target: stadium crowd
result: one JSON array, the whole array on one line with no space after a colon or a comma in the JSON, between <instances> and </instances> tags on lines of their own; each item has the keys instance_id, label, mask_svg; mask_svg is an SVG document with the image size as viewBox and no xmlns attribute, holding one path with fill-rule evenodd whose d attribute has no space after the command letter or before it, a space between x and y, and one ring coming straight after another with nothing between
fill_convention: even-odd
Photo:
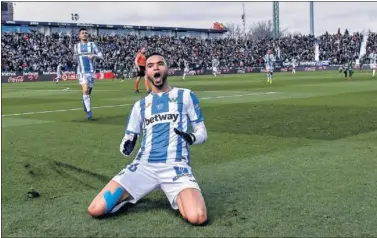
<instances>
[{"instance_id":1,"label":"stadium crowd","mask_svg":"<svg viewBox=\"0 0 377 238\"><path fill-rule=\"evenodd\" d=\"M217 39L202 39L186 37L154 36L149 37L128 35L124 36L111 36L107 35L91 36L90 40L96 42L106 59L97 63L97 68L101 70L114 70L120 62L124 65L125 69L131 70L134 66L134 59L139 48L145 46L147 47L147 52L159 52L165 55L171 68L181 67L182 59L188 60L192 69L207 68L211 67L212 57L217 57L220 61L220 68L244 66L263 66L263 57L268 49L272 49L280 61L290 62L293 56L299 61L314 61L314 45L317 40L319 46L320 60L329 60L331 64L341 63L350 57L356 57L360 51L361 42L363 37L361 33L349 34L346 30L345 34L330 34L326 33L317 37L305 35L298 35L282 37L278 40L269 39L245 40L227 38ZM13 71L55 71L59 62L63 64L63 71L73 71L76 67L73 57L73 45L78 42L78 35L56 34L47 35L35 31L28 33L2 33L2 64L1 68L2 72ZM377 33L371 33L368 39L367 48L367 54L377 46Z\"/></svg>"}]
</instances>

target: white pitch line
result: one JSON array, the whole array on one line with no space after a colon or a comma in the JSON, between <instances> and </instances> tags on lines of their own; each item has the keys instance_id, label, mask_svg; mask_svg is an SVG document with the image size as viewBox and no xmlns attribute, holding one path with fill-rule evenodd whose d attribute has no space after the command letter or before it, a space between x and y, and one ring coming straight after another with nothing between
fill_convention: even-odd
<instances>
[{"instance_id":1,"label":"white pitch line","mask_svg":"<svg viewBox=\"0 0 377 238\"><path fill-rule=\"evenodd\" d=\"M52 113L57 112L61 112L74 111L83 110L83 108L73 108L71 109L67 109L51 110L47 111L31 112L20 113L12 114L8 114L2 115L2 117L13 116L29 115L38 114ZM252 96L265 95L279 93L277 92L267 92L265 93L256 93L244 94L232 95L220 96L208 97L204 97L198 98L202 100L212 99L216 99L233 97ZM112 105L102 106L92 107L93 109L104 108L111 108L115 107L130 106L134 104L120 104L118 105Z\"/></svg>"},{"instance_id":2,"label":"white pitch line","mask_svg":"<svg viewBox=\"0 0 377 238\"><path fill-rule=\"evenodd\" d=\"M256 93L244 94L230 95L222 96L206 97L198 98L202 100L212 99L216 99L225 98L234 97L251 96L256 96L263 95L274 94L278 92L267 92L265 93Z\"/></svg>"},{"instance_id":3,"label":"white pitch line","mask_svg":"<svg viewBox=\"0 0 377 238\"><path fill-rule=\"evenodd\" d=\"M73 109L68 109L52 110L48 111L30 112L14 114L10 114L2 115L2 117L13 116L27 115L40 114L50 113L57 112L61 112L74 111L83 110L83 108L71 108ZM134 104L120 104L118 105L112 105L102 106L92 107L93 109L104 108L111 108L116 107L129 106Z\"/></svg>"}]
</instances>

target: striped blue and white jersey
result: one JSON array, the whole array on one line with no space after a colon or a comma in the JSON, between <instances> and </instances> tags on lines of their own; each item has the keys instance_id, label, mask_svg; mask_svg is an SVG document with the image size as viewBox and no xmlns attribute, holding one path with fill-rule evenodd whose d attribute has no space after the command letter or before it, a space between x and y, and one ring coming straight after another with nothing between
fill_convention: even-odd
<instances>
[{"instance_id":1,"label":"striped blue and white jersey","mask_svg":"<svg viewBox=\"0 0 377 238\"><path fill-rule=\"evenodd\" d=\"M94 58L90 59L89 59L88 55L93 55L94 57L102 59L102 54L98 49L98 48L94 42L90 42L84 43L81 42L74 45L74 54L78 62L77 63L77 72L78 74L83 73L94 73L95 71Z\"/></svg>"},{"instance_id":2,"label":"striped blue and white jersey","mask_svg":"<svg viewBox=\"0 0 377 238\"><path fill-rule=\"evenodd\" d=\"M377 60L377 54L375 53L370 53L369 57L370 61L370 64L376 64Z\"/></svg>"},{"instance_id":3,"label":"striped blue and white jersey","mask_svg":"<svg viewBox=\"0 0 377 238\"><path fill-rule=\"evenodd\" d=\"M264 59L265 63L265 66L268 67L272 67L274 66L275 58L273 54L266 54L263 59Z\"/></svg>"},{"instance_id":4,"label":"striped blue and white jersey","mask_svg":"<svg viewBox=\"0 0 377 238\"><path fill-rule=\"evenodd\" d=\"M189 130L189 126L196 123L200 123L204 121L198 98L191 90L171 87L168 92L157 94L152 93L135 103L130 113L126 127L126 133L143 134L141 145L135 159L141 162L152 163L166 163L179 162L185 159L189 164L190 158L190 154L188 144L179 136L174 131L174 127L187 133Z\"/></svg>"}]
</instances>

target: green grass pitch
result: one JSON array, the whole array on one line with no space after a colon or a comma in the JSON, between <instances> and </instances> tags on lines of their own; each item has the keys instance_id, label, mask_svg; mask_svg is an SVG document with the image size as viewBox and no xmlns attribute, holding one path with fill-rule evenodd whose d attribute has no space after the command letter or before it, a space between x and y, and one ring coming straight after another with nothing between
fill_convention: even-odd
<instances>
[{"instance_id":1,"label":"green grass pitch","mask_svg":"<svg viewBox=\"0 0 377 238\"><path fill-rule=\"evenodd\" d=\"M203 145L191 147L193 171L202 189L208 208L209 225L202 227L190 226L172 209L163 193L159 191L153 192L136 205L130 206L117 215L103 219L94 219L88 216L87 207L94 197L111 178L134 158L123 158L118 150L131 104L146 94L133 94L133 81L97 81L92 98L93 113L97 121L87 121L81 105L81 93L77 82L62 82L57 85L51 82L12 84L2 84L2 235L9 237L45 236L49 237L102 236L187 236L191 237L220 236L294 236L298 237L349 236L377 236L377 79L372 79L370 71L356 72L351 81L345 81L342 74L333 71L323 72L275 73L273 85L267 84L264 74L255 74L187 77L185 81L175 76L169 79L170 85L192 89L199 97L210 139ZM37 198L28 198L27 193L33 187L42 195Z\"/></svg>"}]
</instances>

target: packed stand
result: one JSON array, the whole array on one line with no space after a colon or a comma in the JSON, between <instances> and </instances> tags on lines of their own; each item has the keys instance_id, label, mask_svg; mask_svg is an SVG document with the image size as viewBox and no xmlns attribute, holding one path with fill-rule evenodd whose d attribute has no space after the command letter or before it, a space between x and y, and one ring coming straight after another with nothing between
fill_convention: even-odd
<instances>
[{"instance_id":1,"label":"packed stand","mask_svg":"<svg viewBox=\"0 0 377 238\"><path fill-rule=\"evenodd\" d=\"M213 57L220 59L220 68L226 68L244 66L263 66L263 57L268 49L272 49L279 61L290 62L294 56L299 61L313 61L315 56L314 45L317 40L319 45L320 55L320 60L328 60L333 64L342 63L345 59L358 55L363 35L358 33L351 35L347 32L343 34L325 34L318 37L303 35L298 35L283 37L278 40L269 39L247 40L238 40L229 38L219 39L203 39L184 37L154 36L149 37L126 35L128 36L111 36L107 35L91 36L90 41L95 41L106 59L97 63L97 70L114 70L120 62L126 70L132 70L134 66L134 58L139 48L146 45L148 53L159 52L165 55L171 68L181 67L182 59L188 60L192 69L210 68ZM75 71L76 63L73 58L73 45L78 42L78 35L73 36L55 33L47 35L37 32L29 33L2 33L2 71L55 71L58 64L62 62L64 71ZM377 38L375 33L370 35L368 42L368 48L376 46Z\"/></svg>"}]
</instances>

